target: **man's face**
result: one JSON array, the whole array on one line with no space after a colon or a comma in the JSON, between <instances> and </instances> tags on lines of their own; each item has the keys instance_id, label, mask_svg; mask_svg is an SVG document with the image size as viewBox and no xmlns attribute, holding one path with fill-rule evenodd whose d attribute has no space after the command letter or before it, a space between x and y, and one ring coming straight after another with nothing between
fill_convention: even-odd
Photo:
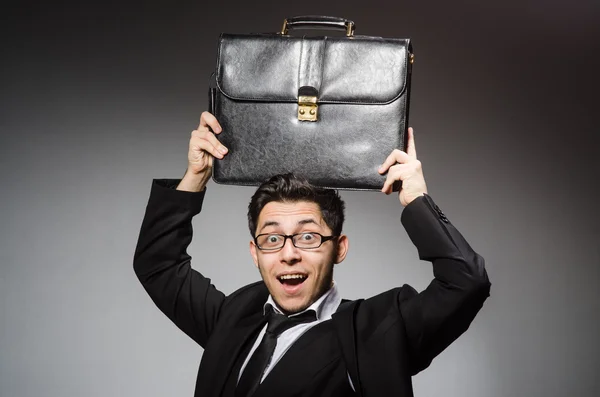
<instances>
[{"instance_id":1,"label":"man's face","mask_svg":"<svg viewBox=\"0 0 600 397\"><path fill-rule=\"evenodd\" d=\"M301 249L293 246L291 239L286 239L284 247L279 250L271 251L260 250L252 240L250 243L250 252L273 299L284 312L291 313L302 311L312 304L332 286L333 268L334 264L341 262L345 257L348 246L347 237L343 235L338 238L324 242L319 248L311 249ZM319 205L313 202L302 201L296 202L275 202L266 204L258 216L256 235L270 233L289 235L306 232L316 232L329 237L333 233L323 220Z\"/></svg>"}]
</instances>

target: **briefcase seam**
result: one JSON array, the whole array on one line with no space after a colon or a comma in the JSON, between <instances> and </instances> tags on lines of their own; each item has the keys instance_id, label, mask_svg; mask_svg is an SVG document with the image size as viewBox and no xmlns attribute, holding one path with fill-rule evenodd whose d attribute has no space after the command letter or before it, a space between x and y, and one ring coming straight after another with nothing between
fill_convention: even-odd
<instances>
[{"instance_id":1,"label":"briefcase seam","mask_svg":"<svg viewBox=\"0 0 600 397\"><path fill-rule=\"evenodd\" d=\"M325 37L323 46L322 50L321 63L321 71L320 76L319 87L318 91L320 95L322 87L324 72L324 68L326 56L326 49L328 44L327 37Z\"/></svg>"},{"instance_id":2,"label":"briefcase seam","mask_svg":"<svg viewBox=\"0 0 600 397\"><path fill-rule=\"evenodd\" d=\"M301 83L301 72L303 67L302 63L302 59L304 51L304 45L305 41L303 37L303 39L301 42L300 57L298 64L297 84L297 88L299 88Z\"/></svg>"},{"instance_id":3,"label":"briefcase seam","mask_svg":"<svg viewBox=\"0 0 600 397\"><path fill-rule=\"evenodd\" d=\"M218 81L217 82L217 87L222 94L226 97L232 100L241 101L275 102L290 103L296 103L298 99L286 99L271 97L265 97L261 98L255 97L239 97L228 94L223 90ZM348 101L338 101L334 100L318 101L318 104L337 104L360 105L387 105L392 103L402 97L406 90L406 84L404 84L403 88L398 95L390 100L385 102L371 101L358 101L354 102Z\"/></svg>"}]
</instances>

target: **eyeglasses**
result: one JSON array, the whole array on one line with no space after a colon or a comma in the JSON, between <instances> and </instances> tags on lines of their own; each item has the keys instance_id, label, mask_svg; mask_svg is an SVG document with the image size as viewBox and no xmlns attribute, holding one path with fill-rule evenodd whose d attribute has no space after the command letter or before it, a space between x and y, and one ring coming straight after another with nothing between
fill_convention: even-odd
<instances>
[{"instance_id":1,"label":"eyeglasses","mask_svg":"<svg viewBox=\"0 0 600 397\"><path fill-rule=\"evenodd\" d=\"M293 235L273 234L260 234L253 239L257 247L261 250L269 251L278 250L284 247L287 239L291 239L292 243L296 248L303 249L315 249L320 247L325 242L333 239L339 236L324 236L319 233L313 232L306 232L302 233L298 233Z\"/></svg>"}]
</instances>

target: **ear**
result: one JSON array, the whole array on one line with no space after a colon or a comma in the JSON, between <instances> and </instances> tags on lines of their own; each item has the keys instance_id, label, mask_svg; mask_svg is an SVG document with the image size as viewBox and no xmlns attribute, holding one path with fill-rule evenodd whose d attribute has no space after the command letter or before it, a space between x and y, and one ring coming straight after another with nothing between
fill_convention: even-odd
<instances>
[{"instance_id":1,"label":"ear","mask_svg":"<svg viewBox=\"0 0 600 397\"><path fill-rule=\"evenodd\" d=\"M338 238L336 257L334 263L338 264L342 262L345 258L348 250L349 245L347 236L342 234Z\"/></svg>"},{"instance_id":2,"label":"ear","mask_svg":"<svg viewBox=\"0 0 600 397\"><path fill-rule=\"evenodd\" d=\"M255 244L253 240L251 240L249 245L250 253L253 259L255 265L258 269L258 264L257 249Z\"/></svg>"}]
</instances>

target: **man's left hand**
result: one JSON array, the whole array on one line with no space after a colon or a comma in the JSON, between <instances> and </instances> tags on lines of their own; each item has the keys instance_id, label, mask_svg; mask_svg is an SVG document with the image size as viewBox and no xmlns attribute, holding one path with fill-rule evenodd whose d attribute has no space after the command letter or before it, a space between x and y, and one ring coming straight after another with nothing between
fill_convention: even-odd
<instances>
[{"instance_id":1,"label":"man's left hand","mask_svg":"<svg viewBox=\"0 0 600 397\"><path fill-rule=\"evenodd\" d=\"M405 207L416 198L428 192L422 170L421 162L417 158L414 137L414 133L412 127L408 127L408 142L406 152L402 151L398 149L394 149L378 170L380 174L388 173L385 182L381 191L389 195L392 193L392 184L397 181L402 181L402 185L399 194L399 199L402 205Z\"/></svg>"}]
</instances>

